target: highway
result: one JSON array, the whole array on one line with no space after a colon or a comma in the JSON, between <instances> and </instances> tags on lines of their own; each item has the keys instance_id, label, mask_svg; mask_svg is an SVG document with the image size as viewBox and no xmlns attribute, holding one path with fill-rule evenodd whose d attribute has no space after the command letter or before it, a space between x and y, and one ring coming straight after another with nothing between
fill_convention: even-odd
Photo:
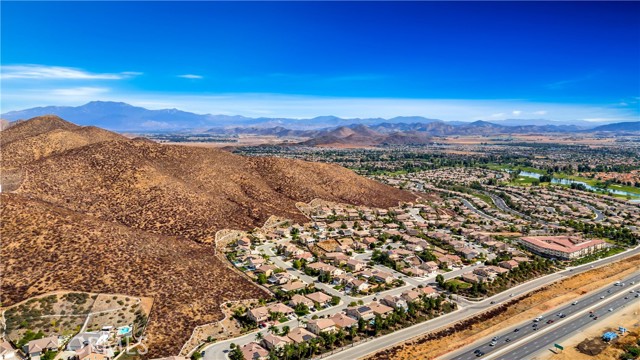
<instances>
[{"instance_id":1,"label":"highway","mask_svg":"<svg viewBox=\"0 0 640 360\"><path fill-rule=\"evenodd\" d=\"M468 317L476 315L511 298L511 293L515 297L524 294L555 281L589 270L593 267L606 265L635 255L640 254L640 246L630 250L607 258L532 280L489 298L479 302L470 302L460 303L460 308L453 312L426 322L409 327L378 338L374 341L364 343L324 358L335 360L360 358L398 344L408 340L451 325Z\"/></svg>"},{"instance_id":2,"label":"highway","mask_svg":"<svg viewBox=\"0 0 640 360\"><path fill-rule=\"evenodd\" d=\"M505 353L498 355L497 359L501 360L520 359L525 359L529 358L536 353L547 348L553 348L553 344L565 338L570 336L581 329L589 327L595 322L600 322L607 317L612 315L619 311L625 307L630 306L640 309L640 298L636 298L632 296L636 294L628 294L629 299L626 299L621 293L617 298L600 305L592 311L599 317L595 321L590 317L584 314L575 319L560 326L544 334L533 339L526 341L522 347L513 348ZM636 287L634 291L640 291L640 287ZM609 309L613 310L610 313Z\"/></svg>"},{"instance_id":3,"label":"highway","mask_svg":"<svg viewBox=\"0 0 640 360\"><path fill-rule=\"evenodd\" d=\"M635 274L625 279L626 286L615 286L611 285L577 299L577 302L568 304L558 309L540 315L543 319L535 323L534 319L529 319L518 325L492 335L481 342L465 348L462 353L457 352L445 357L446 359L461 360L469 360L479 358L475 352L479 350L487 356L482 359L522 359L526 356L536 352L543 348L553 344L554 340L559 339L576 330L589 325L594 321L589 315L588 311L593 310L598 319L609 314L608 308L617 309L633 301L637 302L638 298L634 298L635 294L628 293L631 289L640 290L640 274ZM492 347L494 337L498 337ZM633 280L636 285L629 285ZM562 319L559 314L565 314ZM623 299L626 295L630 299ZM551 325L548 321L552 321Z\"/></svg>"}]
</instances>

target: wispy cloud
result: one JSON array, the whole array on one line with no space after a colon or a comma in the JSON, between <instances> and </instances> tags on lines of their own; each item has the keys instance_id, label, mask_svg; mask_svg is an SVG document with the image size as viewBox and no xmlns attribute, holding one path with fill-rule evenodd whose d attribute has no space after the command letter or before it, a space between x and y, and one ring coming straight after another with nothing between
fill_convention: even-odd
<instances>
[{"instance_id":1,"label":"wispy cloud","mask_svg":"<svg viewBox=\"0 0 640 360\"><path fill-rule=\"evenodd\" d=\"M203 76L194 74L184 74L182 75L178 75L178 77L188 79L203 79Z\"/></svg>"},{"instance_id":2,"label":"wispy cloud","mask_svg":"<svg viewBox=\"0 0 640 360\"><path fill-rule=\"evenodd\" d=\"M561 80L546 84L546 88L554 90L558 90L573 86L574 84L582 82L587 81L595 77L599 73L591 73L589 74L569 79Z\"/></svg>"},{"instance_id":3,"label":"wispy cloud","mask_svg":"<svg viewBox=\"0 0 640 360\"><path fill-rule=\"evenodd\" d=\"M143 73L130 71L117 73L93 73L82 69L69 67L53 66L33 64L19 64L17 65L4 65L0 67L0 78L5 79L53 79L76 80L116 80L128 78L140 75Z\"/></svg>"},{"instance_id":4,"label":"wispy cloud","mask_svg":"<svg viewBox=\"0 0 640 360\"><path fill-rule=\"evenodd\" d=\"M65 88L55 89L51 90L52 95L61 96L86 97L84 96L95 96L102 95L109 92L109 88L97 87L76 87L74 88Z\"/></svg>"},{"instance_id":5,"label":"wispy cloud","mask_svg":"<svg viewBox=\"0 0 640 360\"><path fill-rule=\"evenodd\" d=\"M514 116L518 116L522 114L522 111L520 110L516 110L512 111L512 113Z\"/></svg>"}]
</instances>

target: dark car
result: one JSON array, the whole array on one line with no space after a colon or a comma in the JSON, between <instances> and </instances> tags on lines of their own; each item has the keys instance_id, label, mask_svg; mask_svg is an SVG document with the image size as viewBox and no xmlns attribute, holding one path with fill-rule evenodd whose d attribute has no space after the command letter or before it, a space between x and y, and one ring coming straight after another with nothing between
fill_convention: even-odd
<instances>
[{"instance_id":1,"label":"dark car","mask_svg":"<svg viewBox=\"0 0 640 360\"><path fill-rule=\"evenodd\" d=\"M480 349L476 349L475 351L474 349L474 354L477 354L481 352L481 350Z\"/></svg>"},{"instance_id":2,"label":"dark car","mask_svg":"<svg viewBox=\"0 0 640 360\"><path fill-rule=\"evenodd\" d=\"M551 324L555 321L551 319L547 321L547 324Z\"/></svg>"},{"instance_id":3,"label":"dark car","mask_svg":"<svg viewBox=\"0 0 640 360\"><path fill-rule=\"evenodd\" d=\"M597 320L598 318L596 315L593 319L593 320Z\"/></svg>"},{"instance_id":4,"label":"dark car","mask_svg":"<svg viewBox=\"0 0 640 360\"><path fill-rule=\"evenodd\" d=\"M514 329L514 332L519 332L520 330L521 329L518 328Z\"/></svg>"},{"instance_id":5,"label":"dark car","mask_svg":"<svg viewBox=\"0 0 640 360\"><path fill-rule=\"evenodd\" d=\"M509 342L512 340L510 338L506 338L505 341L505 342Z\"/></svg>"},{"instance_id":6,"label":"dark car","mask_svg":"<svg viewBox=\"0 0 640 360\"><path fill-rule=\"evenodd\" d=\"M565 314L561 314L560 317L560 318L564 318L567 316Z\"/></svg>"},{"instance_id":7,"label":"dark car","mask_svg":"<svg viewBox=\"0 0 640 360\"><path fill-rule=\"evenodd\" d=\"M485 353L481 351L477 353L476 352L476 357L480 357L485 355Z\"/></svg>"}]
</instances>

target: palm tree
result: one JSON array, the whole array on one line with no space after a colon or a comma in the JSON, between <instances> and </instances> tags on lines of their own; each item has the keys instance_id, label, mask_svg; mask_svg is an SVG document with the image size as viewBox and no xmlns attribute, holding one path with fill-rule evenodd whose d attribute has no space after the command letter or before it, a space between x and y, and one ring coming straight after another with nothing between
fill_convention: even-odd
<instances>
[{"instance_id":1,"label":"palm tree","mask_svg":"<svg viewBox=\"0 0 640 360\"><path fill-rule=\"evenodd\" d=\"M278 328L274 325L273 324L269 326L268 331L273 334L276 335L278 334Z\"/></svg>"},{"instance_id":2,"label":"palm tree","mask_svg":"<svg viewBox=\"0 0 640 360\"><path fill-rule=\"evenodd\" d=\"M264 338L262 332L258 332L255 336L256 341L259 342Z\"/></svg>"},{"instance_id":3,"label":"palm tree","mask_svg":"<svg viewBox=\"0 0 640 360\"><path fill-rule=\"evenodd\" d=\"M282 327L281 332L281 336L287 336L290 331L290 327L286 325Z\"/></svg>"}]
</instances>

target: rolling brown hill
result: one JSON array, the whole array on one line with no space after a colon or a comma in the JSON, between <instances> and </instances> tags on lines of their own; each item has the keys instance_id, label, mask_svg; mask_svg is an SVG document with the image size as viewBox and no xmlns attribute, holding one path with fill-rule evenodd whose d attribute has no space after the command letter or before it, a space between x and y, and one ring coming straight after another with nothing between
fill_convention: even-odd
<instances>
[{"instance_id":1,"label":"rolling brown hill","mask_svg":"<svg viewBox=\"0 0 640 360\"><path fill-rule=\"evenodd\" d=\"M210 243L218 230L225 228L248 230L261 225L272 215L306 221L295 206L296 202L319 198L331 201L385 207L414 199L414 195L361 177L346 169L334 165L273 158L245 157L210 148L162 145L151 141L130 140L98 128L80 127L55 117L41 117L20 123L2 132L3 162L12 161L20 175L13 194L1 194L0 210L2 217L0 232L3 241L0 261L2 304L8 305L32 296L59 289L98 292L110 292L155 298L149 330L152 357L176 354L195 326L218 319L221 315L218 306L226 300L268 296L257 287L234 272L214 256Z\"/></svg>"},{"instance_id":2,"label":"rolling brown hill","mask_svg":"<svg viewBox=\"0 0 640 360\"><path fill-rule=\"evenodd\" d=\"M13 169L47 156L94 143L115 140L123 140L127 138L115 133L91 126L81 127L54 116L43 116L19 123L0 133L0 145L2 149L2 169Z\"/></svg>"},{"instance_id":3,"label":"rolling brown hill","mask_svg":"<svg viewBox=\"0 0 640 360\"><path fill-rule=\"evenodd\" d=\"M364 125L357 125L352 128L346 127L341 127L321 134L313 138L300 143L301 145L312 146L334 146L338 147L347 146L366 146L389 145L400 145L423 144L429 143L433 140L427 132L407 131L405 132L397 131L390 133L384 133L378 132Z\"/></svg>"},{"instance_id":4,"label":"rolling brown hill","mask_svg":"<svg viewBox=\"0 0 640 360\"><path fill-rule=\"evenodd\" d=\"M153 297L154 303L147 331L151 357L177 353L184 342L186 342L195 326L216 321L223 316L218 306L225 301L269 296L243 276L229 269L214 253L213 247L180 238L153 234L105 221L15 194L0 194L0 212L2 220L0 235L3 240L0 265L2 275L1 300L4 307L30 297L57 290L66 290L122 294Z\"/></svg>"},{"instance_id":5,"label":"rolling brown hill","mask_svg":"<svg viewBox=\"0 0 640 360\"><path fill-rule=\"evenodd\" d=\"M247 229L262 225L270 215L275 215L305 221L294 204L299 201L307 202L317 198L334 201L383 207L395 205L400 201L414 200L410 194L358 176L352 172L338 166L285 159L245 157L214 149L164 145L153 143L125 140L96 143L45 158L24 167L23 181L17 192L83 213L155 233L184 236L197 242L211 242L216 231L225 228Z\"/></svg>"}]
</instances>

